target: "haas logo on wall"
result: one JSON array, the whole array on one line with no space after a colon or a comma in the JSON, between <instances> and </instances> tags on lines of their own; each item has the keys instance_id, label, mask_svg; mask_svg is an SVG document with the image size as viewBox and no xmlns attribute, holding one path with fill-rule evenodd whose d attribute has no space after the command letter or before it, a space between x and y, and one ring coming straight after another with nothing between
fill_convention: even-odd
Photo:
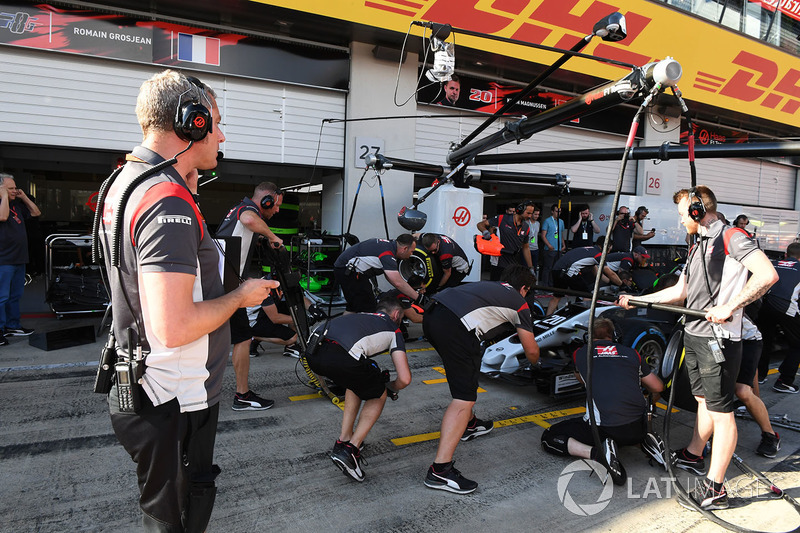
<instances>
[{"instance_id":1,"label":"haas logo on wall","mask_svg":"<svg viewBox=\"0 0 800 533\"><path fill-rule=\"evenodd\" d=\"M452 220L459 226L466 226L469 222L471 218L470 211L465 207L461 206L456 208L453 214Z\"/></svg>"}]
</instances>

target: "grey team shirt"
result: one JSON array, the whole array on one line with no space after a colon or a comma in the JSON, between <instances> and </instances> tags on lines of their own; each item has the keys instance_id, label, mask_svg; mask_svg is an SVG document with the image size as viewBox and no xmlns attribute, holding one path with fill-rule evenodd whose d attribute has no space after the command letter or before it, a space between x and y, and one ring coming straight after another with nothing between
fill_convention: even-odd
<instances>
[{"instance_id":1,"label":"grey team shirt","mask_svg":"<svg viewBox=\"0 0 800 533\"><path fill-rule=\"evenodd\" d=\"M716 305L725 304L741 292L747 282L748 270L742 263L750 254L758 250L756 243L743 229L726 226L720 221L716 221L709 226L707 235L700 238L690 251L684 273L687 285L687 307L696 310L706 310ZM714 325L717 335L735 341L741 340L743 308L733 312L731 320L719 325ZM711 337L715 334L711 323L702 318L686 317L686 332L699 337Z\"/></svg>"},{"instance_id":2,"label":"grey team shirt","mask_svg":"<svg viewBox=\"0 0 800 533\"><path fill-rule=\"evenodd\" d=\"M148 163L128 162L107 195L103 217L103 246L112 294L113 325L119 349L128 354L127 327L136 328L133 313L144 327L145 372L142 385L153 405L160 405L177 397L182 412L197 411L218 403L230 344L230 331L227 321L216 330L188 344L174 348L164 347L152 333L152 318L140 304L139 279L143 272L167 272L189 274L195 277L192 292L194 302L220 297L224 292L219 273L220 256L199 210L181 176L171 166L137 186L128 202L123 219L123 235L120 241L120 270L110 266L109 241L113 217L122 190L135 176L163 160L159 155L142 147L136 147L132 154ZM124 293L132 306L127 305Z\"/></svg>"},{"instance_id":3,"label":"grey team shirt","mask_svg":"<svg viewBox=\"0 0 800 533\"><path fill-rule=\"evenodd\" d=\"M506 324L532 331L532 321L530 309L526 301L516 289L504 282L481 281L446 289L434 295L432 299L446 307L458 317L467 330L474 331L478 338L488 338L493 335L493 331Z\"/></svg>"},{"instance_id":4,"label":"grey team shirt","mask_svg":"<svg viewBox=\"0 0 800 533\"><path fill-rule=\"evenodd\" d=\"M351 267L358 273L376 276L386 271L398 271L398 264L396 258L397 244L395 240L375 239L368 239L348 248L337 258L334 264L335 267Z\"/></svg>"},{"instance_id":5,"label":"grey team shirt","mask_svg":"<svg viewBox=\"0 0 800 533\"><path fill-rule=\"evenodd\" d=\"M244 276L248 268L252 252L255 247L254 233L241 222L241 217L244 212L249 211L253 212L256 216L261 217L258 206L249 198L245 197L242 201L229 211L226 216L220 224L217 231L217 236L222 237L241 237L241 246L239 262L239 275Z\"/></svg>"},{"instance_id":6,"label":"grey team shirt","mask_svg":"<svg viewBox=\"0 0 800 533\"><path fill-rule=\"evenodd\" d=\"M405 343L401 330L385 313L356 313L341 316L331 321L325 338L334 341L347 351L354 359L359 360L363 357L371 357L388 350L390 354L395 351L405 351Z\"/></svg>"}]
</instances>

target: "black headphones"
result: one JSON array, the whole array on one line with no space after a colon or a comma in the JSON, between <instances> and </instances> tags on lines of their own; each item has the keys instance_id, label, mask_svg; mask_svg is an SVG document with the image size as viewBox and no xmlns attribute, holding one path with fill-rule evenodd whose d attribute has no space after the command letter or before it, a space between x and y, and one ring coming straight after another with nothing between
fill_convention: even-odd
<instances>
[{"instance_id":1,"label":"black headphones","mask_svg":"<svg viewBox=\"0 0 800 533\"><path fill-rule=\"evenodd\" d=\"M528 200L525 200L519 204L515 207L515 211L518 215L522 215L525 211L528 206L532 206L533 205L532 201Z\"/></svg>"},{"instance_id":2,"label":"black headphones","mask_svg":"<svg viewBox=\"0 0 800 533\"><path fill-rule=\"evenodd\" d=\"M701 198L698 194L696 188L693 187L688 190L688 199L690 203L688 207L688 214L693 221L700 222L706 214L706 209ZM692 195L696 199L692 202Z\"/></svg>"},{"instance_id":3,"label":"black headphones","mask_svg":"<svg viewBox=\"0 0 800 533\"><path fill-rule=\"evenodd\" d=\"M175 132L178 137L185 141L199 141L205 138L208 134L212 132L213 125L213 121L211 113L208 108L201 103L201 96L207 97L201 81L193 76L184 76L186 80L196 87L198 93L189 100L182 103L179 99L173 126Z\"/></svg>"},{"instance_id":4,"label":"black headphones","mask_svg":"<svg viewBox=\"0 0 800 533\"><path fill-rule=\"evenodd\" d=\"M263 197L260 202L261 207L266 210L266 209L270 209L275 206L276 196L282 196L284 192L280 189L278 189L272 194L268 194Z\"/></svg>"}]
</instances>

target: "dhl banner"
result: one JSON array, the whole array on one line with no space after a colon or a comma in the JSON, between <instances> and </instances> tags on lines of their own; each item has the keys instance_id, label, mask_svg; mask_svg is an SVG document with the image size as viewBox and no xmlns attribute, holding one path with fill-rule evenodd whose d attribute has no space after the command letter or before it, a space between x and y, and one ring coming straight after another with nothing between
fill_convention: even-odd
<instances>
[{"instance_id":1,"label":"dhl banner","mask_svg":"<svg viewBox=\"0 0 800 533\"><path fill-rule=\"evenodd\" d=\"M617 10L626 16L628 37L619 43L608 43L595 38L582 52L639 65L672 56L683 66L683 77L679 86L685 97L695 101L800 127L800 58L750 38L654 2L641 0L251 0L285 8L405 33L413 20L431 21L478 32L567 49L591 31L596 21ZM549 65L558 57L556 53L459 34L456 38L456 73L459 67L457 47L464 46ZM626 74L625 68L573 57L561 68L608 79L618 79ZM421 36L424 29L414 26L411 34Z\"/></svg>"}]
</instances>

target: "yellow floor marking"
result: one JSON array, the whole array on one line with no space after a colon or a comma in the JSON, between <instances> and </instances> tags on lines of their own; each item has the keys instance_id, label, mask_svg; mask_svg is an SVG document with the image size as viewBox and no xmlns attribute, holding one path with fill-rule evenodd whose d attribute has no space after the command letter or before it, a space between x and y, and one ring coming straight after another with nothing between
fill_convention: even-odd
<instances>
[{"instance_id":1,"label":"yellow floor marking","mask_svg":"<svg viewBox=\"0 0 800 533\"><path fill-rule=\"evenodd\" d=\"M438 378L440 379L423 380L423 383L428 385L446 383L448 379L444 378Z\"/></svg>"},{"instance_id":2,"label":"yellow floor marking","mask_svg":"<svg viewBox=\"0 0 800 533\"><path fill-rule=\"evenodd\" d=\"M668 406L660 402L656 402L656 406L661 409L665 411L666 411L667 407ZM673 407L671 412L674 413L680 412L680 410L676 408Z\"/></svg>"},{"instance_id":3,"label":"yellow floor marking","mask_svg":"<svg viewBox=\"0 0 800 533\"><path fill-rule=\"evenodd\" d=\"M303 395L295 396L290 396L289 399L291 401L298 401L314 399L324 397L316 393L312 394Z\"/></svg>"},{"instance_id":4,"label":"yellow floor marking","mask_svg":"<svg viewBox=\"0 0 800 533\"><path fill-rule=\"evenodd\" d=\"M768 370L768 375L770 375L775 374L779 372L779 370L775 368Z\"/></svg>"},{"instance_id":5,"label":"yellow floor marking","mask_svg":"<svg viewBox=\"0 0 800 533\"><path fill-rule=\"evenodd\" d=\"M445 371L443 367L432 367L433 370L438 372L442 374L442 375L446 375Z\"/></svg>"},{"instance_id":6,"label":"yellow floor marking","mask_svg":"<svg viewBox=\"0 0 800 533\"><path fill-rule=\"evenodd\" d=\"M506 427L519 424L531 422L545 428L549 428L551 424L547 420L553 419L585 412L585 407L578 407L573 408L519 417L494 422L495 427ZM398 446L433 440L440 438L440 432L435 432L391 439L391 442Z\"/></svg>"},{"instance_id":7,"label":"yellow floor marking","mask_svg":"<svg viewBox=\"0 0 800 533\"><path fill-rule=\"evenodd\" d=\"M432 347L428 347L430 348L422 348L412 349L406 350L406 353L415 352L429 351L433 351L435 349Z\"/></svg>"}]
</instances>

